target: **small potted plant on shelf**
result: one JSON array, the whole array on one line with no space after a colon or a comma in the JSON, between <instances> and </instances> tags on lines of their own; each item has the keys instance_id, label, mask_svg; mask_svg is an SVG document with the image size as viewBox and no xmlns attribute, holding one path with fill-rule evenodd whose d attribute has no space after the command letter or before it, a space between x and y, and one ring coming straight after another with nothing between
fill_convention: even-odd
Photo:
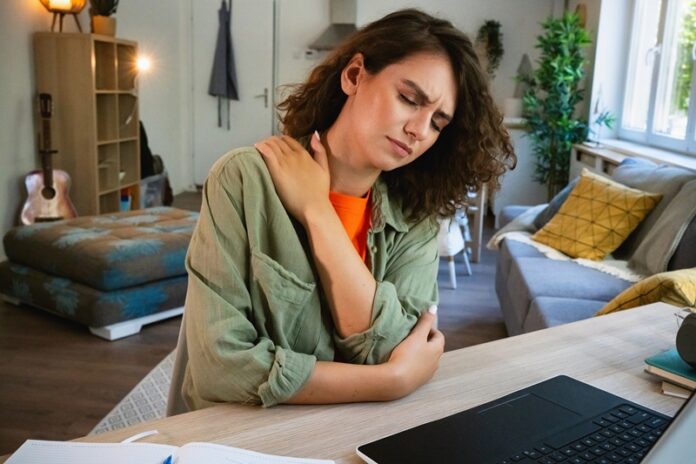
<instances>
[{"instance_id":1,"label":"small potted plant on shelf","mask_svg":"<svg viewBox=\"0 0 696 464\"><path fill-rule=\"evenodd\" d=\"M115 36L116 30L116 19L110 16L116 12L119 0L90 0L90 12L92 28L93 33L102 35Z\"/></svg>"}]
</instances>

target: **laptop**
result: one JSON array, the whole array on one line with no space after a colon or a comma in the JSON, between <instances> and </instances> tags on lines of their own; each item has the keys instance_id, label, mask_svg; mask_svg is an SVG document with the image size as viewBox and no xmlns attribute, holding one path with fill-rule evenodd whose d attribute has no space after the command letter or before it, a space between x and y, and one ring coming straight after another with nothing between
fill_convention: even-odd
<instances>
[{"instance_id":1,"label":"laptop","mask_svg":"<svg viewBox=\"0 0 696 464\"><path fill-rule=\"evenodd\" d=\"M694 457L693 439L696 428L696 401L693 394L672 420L667 416L566 376L558 376L482 405L357 447L356 452L365 462L373 464L447 463L504 464L584 464L588 463L615 464L690 462Z\"/></svg>"}]
</instances>

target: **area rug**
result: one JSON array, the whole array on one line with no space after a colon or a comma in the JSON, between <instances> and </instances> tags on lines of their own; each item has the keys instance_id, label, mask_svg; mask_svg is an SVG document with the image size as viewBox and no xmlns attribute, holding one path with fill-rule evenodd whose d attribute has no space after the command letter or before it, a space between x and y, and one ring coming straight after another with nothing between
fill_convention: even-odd
<instances>
[{"instance_id":1,"label":"area rug","mask_svg":"<svg viewBox=\"0 0 696 464\"><path fill-rule=\"evenodd\" d=\"M133 388L94 428L88 435L93 435L126 427L142 422L165 417L168 393L176 349L168 355Z\"/></svg>"}]
</instances>

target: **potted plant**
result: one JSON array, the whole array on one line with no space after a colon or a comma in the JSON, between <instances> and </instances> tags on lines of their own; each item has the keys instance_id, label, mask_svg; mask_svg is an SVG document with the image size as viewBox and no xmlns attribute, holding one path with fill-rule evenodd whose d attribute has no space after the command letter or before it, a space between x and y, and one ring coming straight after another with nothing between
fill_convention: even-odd
<instances>
[{"instance_id":1,"label":"potted plant","mask_svg":"<svg viewBox=\"0 0 696 464\"><path fill-rule=\"evenodd\" d=\"M116 19L110 16L116 12L118 6L119 0L90 0L90 12L92 28L92 32L96 34L115 36L116 30Z\"/></svg>"},{"instance_id":2,"label":"potted plant","mask_svg":"<svg viewBox=\"0 0 696 464\"><path fill-rule=\"evenodd\" d=\"M499 66L504 52L502 41L502 34L500 31L501 25L498 21L492 20L487 20L479 29L476 40L476 45L485 51L486 65L486 70L491 80L495 77L495 72Z\"/></svg>"},{"instance_id":3,"label":"potted plant","mask_svg":"<svg viewBox=\"0 0 696 464\"><path fill-rule=\"evenodd\" d=\"M523 97L524 112L536 159L535 180L547 185L549 200L568 183L571 150L573 145L585 140L588 127L587 121L575 116L576 105L584 99L584 90L579 85L585 73L584 67L585 63L584 49L590 42L589 35L581 26L577 15L573 13L566 13L560 18L550 18L541 24L545 34L539 36L536 47L541 50L538 66L529 76L518 77L529 86Z\"/></svg>"}]
</instances>

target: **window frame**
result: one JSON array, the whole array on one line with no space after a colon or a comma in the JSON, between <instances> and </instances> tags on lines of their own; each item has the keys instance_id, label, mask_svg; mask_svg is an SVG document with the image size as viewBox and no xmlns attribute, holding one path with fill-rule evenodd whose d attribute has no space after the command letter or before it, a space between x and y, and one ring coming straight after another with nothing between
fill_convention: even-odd
<instances>
[{"instance_id":1,"label":"window frame","mask_svg":"<svg viewBox=\"0 0 696 464\"><path fill-rule=\"evenodd\" d=\"M621 113L617 130L618 138L682 153L692 156L696 156L696 42L692 49L692 69L691 88L685 138L682 140L657 133L654 129L657 92L659 84L660 73L668 64L666 55L664 51L665 32L669 9L674 7L675 0L663 0L661 6L657 34L657 42L651 50L656 49L652 53L652 76L645 131L641 131L625 128L623 124L625 104L629 90L628 82L630 78L627 71L624 79L624 89L621 102ZM633 58L636 29L639 11L639 1L634 1L628 47L629 51L629 60ZM628 72L629 66L628 61L625 68ZM636 59L647 59L647 57L639 57Z\"/></svg>"}]
</instances>

